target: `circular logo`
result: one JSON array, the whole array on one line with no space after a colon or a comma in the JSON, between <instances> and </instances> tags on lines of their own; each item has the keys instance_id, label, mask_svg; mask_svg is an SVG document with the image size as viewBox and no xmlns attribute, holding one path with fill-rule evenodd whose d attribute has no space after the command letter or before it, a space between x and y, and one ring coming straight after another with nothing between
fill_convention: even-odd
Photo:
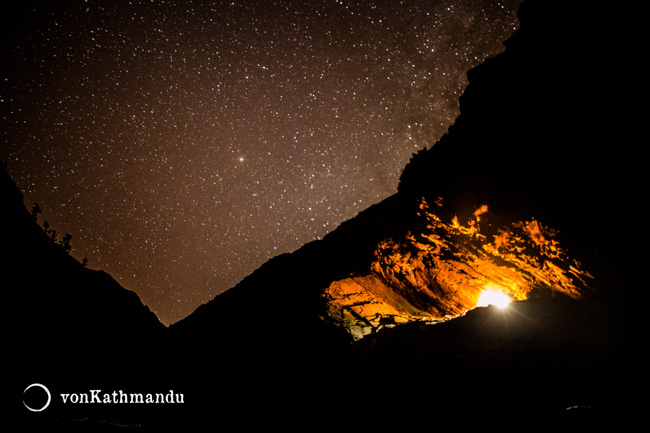
<instances>
[{"instance_id":1,"label":"circular logo","mask_svg":"<svg viewBox=\"0 0 650 433\"><path fill-rule=\"evenodd\" d=\"M35 387L39 387L43 389L47 395L47 400L43 407L39 408L33 408L29 406L23 401L24 404L27 409L33 412L40 412L46 409L49 405L51 401L51 395L48 389L44 385L37 383L35 383L30 385L24 390L24 395L30 388Z\"/></svg>"}]
</instances>

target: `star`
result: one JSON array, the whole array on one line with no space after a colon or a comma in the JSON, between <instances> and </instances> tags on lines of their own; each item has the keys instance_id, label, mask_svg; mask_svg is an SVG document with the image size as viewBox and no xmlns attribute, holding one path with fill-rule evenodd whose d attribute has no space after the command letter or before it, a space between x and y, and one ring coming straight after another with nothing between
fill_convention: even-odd
<instances>
[{"instance_id":1,"label":"star","mask_svg":"<svg viewBox=\"0 0 650 433\"><path fill-rule=\"evenodd\" d=\"M320 238L363 209L395 193L401 171L415 151L434 145L458 116L458 99L466 85L466 71L504 49L503 43L517 26L516 10L520 0L451 2L360 2L243 0L235 2L151 2L136 0L124 5L101 1L50 6L45 2L1 8L8 25L0 70L0 154L30 207L35 201L58 233L72 233L71 255L113 275L124 287L134 290L166 325L184 318L199 305L230 288L270 258Z\"/></svg>"}]
</instances>

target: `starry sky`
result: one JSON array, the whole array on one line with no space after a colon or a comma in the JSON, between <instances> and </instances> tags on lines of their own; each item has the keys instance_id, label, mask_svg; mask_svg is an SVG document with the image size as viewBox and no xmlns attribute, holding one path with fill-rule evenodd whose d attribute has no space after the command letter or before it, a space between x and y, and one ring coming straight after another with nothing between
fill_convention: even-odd
<instances>
[{"instance_id":1,"label":"starry sky","mask_svg":"<svg viewBox=\"0 0 650 433\"><path fill-rule=\"evenodd\" d=\"M72 233L72 256L87 259L89 268L106 270L125 287L135 291L166 325L181 320L201 304L230 288L269 259L320 238L362 210L396 192L399 175L413 153L435 144L458 114L458 99L466 85L466 71L504 49L502 44L518 26L516 11L520 0L417 1L259 0L224 1L134 0L4 1L0 7L3 31L0 70L0 156L25 197L26 207L39 202L41 217L60 233Z\"/></svg>"}]
</instances>

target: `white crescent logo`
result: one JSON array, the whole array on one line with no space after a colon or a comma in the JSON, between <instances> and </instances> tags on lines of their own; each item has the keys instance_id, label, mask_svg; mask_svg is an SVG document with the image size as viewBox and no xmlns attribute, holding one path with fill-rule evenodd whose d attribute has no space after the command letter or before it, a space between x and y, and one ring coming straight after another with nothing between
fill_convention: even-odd
<instances>
[{"instance_id":1,"label":"white crescent logo","mask_svg":"<svg viewBox=\"0 0 650 433\"><path fill-rule=\"evenodd\" d=\"M24 404L27 409L33 412L40 412L46 409L49 405L51 401L51 395L48 389L43 385L38 383L35 383L30 385L24 390L24 394L28 390L33 387L39 387L43 389L46 393L48 398L47 397L47 401L43 407L39 409L32 408L30 407L23 401Z\"/></svg>"}]
</instances>

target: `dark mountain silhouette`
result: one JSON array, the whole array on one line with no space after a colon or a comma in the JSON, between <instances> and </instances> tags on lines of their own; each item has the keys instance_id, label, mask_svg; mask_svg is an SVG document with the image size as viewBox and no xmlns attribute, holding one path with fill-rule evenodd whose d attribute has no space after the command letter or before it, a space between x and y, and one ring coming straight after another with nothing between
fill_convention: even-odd
<instances>
[{"instance_id":1,"label":"dark mountain silhouette","mask_svg":"<svg viewBox=\"0 0 650 433\"><path fill-rule=\"evenodd\" d=\"M619 67L617 55L622 49L602 27L605 11L585 2L578 2L564 8L564 2L550 1L542 5L531 1L522 3L520 13L521 28L505 43L507 50L499 56L488 60L468 73L470 84L460 99L462 113L446 135L431 149L416 154L402 174L399 191L406 194L441 195L461 209L479 203L487 203L499 214L502 208L510 215L523 217L533 215L570 236L576 244L590 243L589 248L611 241L613 234L600 229L609 217L606 209L628 209L635 201L637 164L629 150L617 148L630 132L621 126L627 123L618 107L622 102L610 87Z\"/></svg>"},{"instance_id":2,"label":"dark mountain silhouette","mask_svg":"<svg viewBox=\"0 0 650 433\"><path fill-rule=\"evenodd\" d=\"M3 200L2 225L10 229L5 233L6 247L8 254L3 263L7 293L18 296L14 309L20 309L16 313L21 321L15 325L27 334L33 336L33 341L39 345L63 346L68 345L92 345L98 340L106 339L110 342L149 338L159 333L165 328L151 311L140 300L134 292L124 289L107 273L85 267L70 255L57 243L51 239L28 212L23 202L23 197L3 167L0 173L0 184ZM61 339L59 332L65 332L66 339ZM50 327L56 322L57 328Z\"/></svg>"},{"instance_id":3,"label":"dark mountain silhouette","mask_svg":"<svg viewBox=\"0 0 650 433\"><path fill-rule=\"evenodd\" d=\"M633 213L638 202L635 164L621 147L627 142L620 114L609 109L616 101L606 85L617 59L604 60L598 53L611 42L601 25L604 15L591 4L525 0L520 11L521 27L507 43L506 51L473 70L461 104L461 115L447 134L429 150L419 152L405 168L397 194L365 210L317 242L272 259L233 288L196 309L191 315L165 330L132 293L120 288L108 275L85 268L52 243L26 212L19 194L3 177L4 227L11 227L7 273L16 282L9 291L20 295L9 332L19 339L17 359L41 375L40 365L48 365L43 381L51 379L62 386L70 379L86 389L89 382L108 383L109 387L134 386L173 388L186 394L187 404L174 408L93 408L93 418L82 412L27 419L38 426L95 427L100 416L156 432L161 426L229 431L389 431L494 425L498 428L549 427L593 427L612 417L624 424L642 414L633 389L641 371L636 351L640 348L638 254L625 230L636 229L619 216ZM356 342L328 316L324 292L332 282L370 274L378 244L387 239L402 239L425 228L417 215L419 199L435 202L440 196L462 222L483 203L490 207L490 221L495 227L532 217L557 230L560 244L594 276L592 290L579 300L544 290L503 310L482 307L445 323L431 325L415 322L381 330ZM75 424L72 417L86 419Z\"/></svg>"},{"instance_id":4,"label":"dark mountain silhouette","mask_svg":"<svg viewBox=\"0 0 650 433\"><path fill-rule=\"evenodd\" d=\"M146 363L145 357L162 336L166 329L134 292L124 289L108 273L87 268L71 256L42 229L25 207L22 195L3 167L0 171L0 196L2 200L1 224L5 229L5 252L2 264L2 286L5 293L6 352L9 359L9 390L18 397L30 383L46 383L52 391L117 383L138 368L137 363ZM26 414L22 402L18 398L9 413Z\"/></svg>"}]
</instances>

